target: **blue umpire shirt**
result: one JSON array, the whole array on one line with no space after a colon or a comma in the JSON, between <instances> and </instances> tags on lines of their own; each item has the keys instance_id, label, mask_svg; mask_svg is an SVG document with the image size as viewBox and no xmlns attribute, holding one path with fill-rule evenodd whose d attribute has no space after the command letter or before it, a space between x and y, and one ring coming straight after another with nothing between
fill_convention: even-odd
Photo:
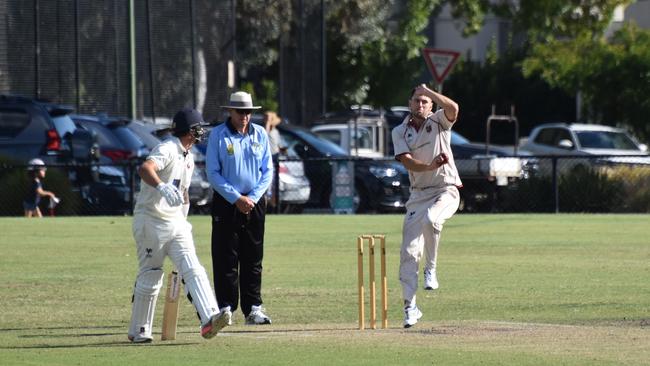
<instances>
[{"instance_id":1,"label":"blue umpire shirt","mask_svg":"<svg viewBox=\"0 0 650 366\"><path fill-rule=\"evenodd\" d=\"M273 167L268 136L264 127L249 122L247 134L239 134L229 120L213 128L210 133L207 146L206 157L206 166L208 179L215 191L232 204L242 195L246 195L256 203L262 197L269 187L273 176Z\"/></svg>"}]
</instances>

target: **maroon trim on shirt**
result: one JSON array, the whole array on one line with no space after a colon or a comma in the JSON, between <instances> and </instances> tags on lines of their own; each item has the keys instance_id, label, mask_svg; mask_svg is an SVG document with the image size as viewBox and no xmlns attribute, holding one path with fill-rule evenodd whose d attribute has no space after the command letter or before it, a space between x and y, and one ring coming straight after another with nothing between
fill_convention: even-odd
<instances>
[{"instance_id":1,"label":"maroon trim on shirt","mask_svg":"<svg viewBox=\"0 0 650 366\"><path fill-rule=\"evenodd\" d=\"M419 133L420 127L421 127L425 124L426 120L426 119L424 120L420 126L418 126L414 123L412 118L408 120L407 126L415 129L417 133L418 131Z\"/></svg>"}]
</instances>

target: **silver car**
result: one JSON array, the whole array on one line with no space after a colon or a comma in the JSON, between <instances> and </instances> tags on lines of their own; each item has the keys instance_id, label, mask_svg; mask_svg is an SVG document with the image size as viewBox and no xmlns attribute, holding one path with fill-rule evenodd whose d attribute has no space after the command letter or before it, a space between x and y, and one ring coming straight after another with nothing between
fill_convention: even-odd
<instances>
[{"instance_id":1,"label":"silver car","mask_svg":"<svg viewBox=\"0 0 650 366\"><path fill-rule=\"evenodd\" d=\"M623 129L603 125L570 123L549 123L540 125L533 129L528 139L521 145L521 149L528 151L537 156L551 156L566 157L558 160L559 170L564 171L577 165L605 165L628 164L639 164L646 165L650 164L650 158L647 146L640 143Z\"/></svg>"}]
</instances>

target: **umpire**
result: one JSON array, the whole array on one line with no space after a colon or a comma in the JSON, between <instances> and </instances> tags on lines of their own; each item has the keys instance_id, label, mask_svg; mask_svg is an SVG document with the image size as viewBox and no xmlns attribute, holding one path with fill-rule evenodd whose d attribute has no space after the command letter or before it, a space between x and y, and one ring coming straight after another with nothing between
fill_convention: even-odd
<instances>
[{"instance_id":1,"label":"umpire","mask_svg":"<svg viewBox=\"0 0 650 366\"><path fill-rule=\"evenodd\" d=\"M252 111L262 107L253 106L251 94L240 91L231 94L229 104L221 107L228 109L229 117L226 122L216 127L211 131L207 146L206 161L208 178L215 192L212 204L212 255L215 290L217 300L223 310L235 311L238 306L238 300L241 296L241 308L248 325L270 324L272 320L263 312L261 293L263 249L266 206L265 194L272 180L273 166L268 137L265 128L251 123Z\"/></svg>"}]
</instances>

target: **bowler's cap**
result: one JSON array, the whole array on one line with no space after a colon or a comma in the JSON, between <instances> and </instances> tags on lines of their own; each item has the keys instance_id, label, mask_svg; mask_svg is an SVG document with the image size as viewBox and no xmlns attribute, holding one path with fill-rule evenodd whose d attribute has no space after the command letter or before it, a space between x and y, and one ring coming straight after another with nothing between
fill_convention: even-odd
<instances>
[{"instance_id":1,"label":"bowler's cap","mask_svg":"<svg viewBox=\"0 0 650 366\"><path fill-rule=\"evenodd\" d=\"M251 94L241 91L230 94L230 100L228 105L221 106L222 108L237 109L260 109L262 106L253 106Z\"/></svg>"},{"instance_id":2,"label":"bowler's cap","mask_svg":"<svg viewBox=\"0 0 650 366\"><path fill-rule=\"evenodd\" d=\"M177 112L173 118L171 129L175 135L181 134L189 132L192 127L204 125L205 123L201 114L201 113L194 109L190 108L186 108Z\"/></svg>"}]
</instances>

